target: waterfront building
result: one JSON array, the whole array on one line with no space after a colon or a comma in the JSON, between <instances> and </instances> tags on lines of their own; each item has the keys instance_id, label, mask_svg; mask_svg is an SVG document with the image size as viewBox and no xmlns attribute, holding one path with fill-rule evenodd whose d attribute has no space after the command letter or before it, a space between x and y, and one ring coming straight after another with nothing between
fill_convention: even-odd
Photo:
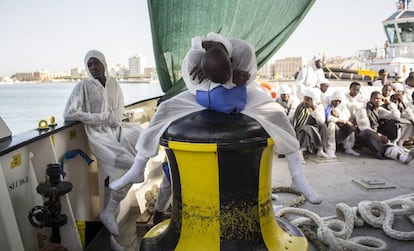
<instances>
[{"instance_id":1,"label":"waterfront building","mask_svg":"<svg viewBox=\"0 0 414 251\"><path fill-rule=\"evenodd\" d=\"M48 72L49 78L50 80L55 79L60 79L65 78L70 76L70 73L68 72L50 72L49 74Z\"/></svg>"},{"instance_id":2,"label":"waterfront building","mask_svg":"<svg viewBox=\"0 0 414 251\"><path fill-rule=\"evenodd\" d=\"M138 56L136 55L128 59L129 65L129 76L132 77L137 77L142 75L142 70L144 69L145 63L145 58L142 56Z\"/></svg>"},{"instance_id":3,"label":"waterfront building","mask_svg":"<svg viewBox=\"0 0 414 251\"><path fill-rule=\"evenodd\" d=\"M73 78L86 78L86 73L84 69L77 67L73 67L75 68L70 69L70 76Z\"/></svg>"},{"instance_id":4,"label":"waterfront building","mask_svg":"<svg viewBox=\"0 0 414 251\"><path fill-rule=\"evenodd\" d=\"M264 79L273 80L277 79L275 76L275 70L274 63L271 63L271 61L269 61L259 69L257 74L259 78Z\"/></svg>"},{"instance_id":5,"label":"waterfront building","mask_svg":"<svg viewBox=\"0 0 414 251\"><path fill-rule=\"evenodd\" d=\"M116 77L125 77L129 75L129 70L124 65L120 64L116 64L116 65L109 68L109 70L108 70L110 75Z\"/></svg>"},{"instance_id":6,"label":"waterfront building","mask_svg":"<svg viewBox=\"0 0 414 251\"><path fill-rule=\"evenodd\" d=\"M145 67L143 72L143 76L146 78L155 79L157 78L156 68L154 67Z\"/></svg>"},{"instance_id":7,"label":"waterfront building","mask_svg":"<svg viewBox=\"0 0 414 251\"><path fill-rule=\"evenodd\" d=\"M301 67L307 64L306 60L302 57L287 57L289 58L279 59L275 60L274 65L274 71L276 76L278 76L278 79L289 80L291 80L295 78L295 74L299 71Z\"/></svg>"},{"instance_id":8,"label":"waterfront building","mask_svg":"<svg viewBox=\"0 0 414 251\"><path fill-rule=\"evenodd\" d=\"M11 77L14 79L20 81L47 81L51 79L49 75L49 72L44 70L39 70L41 71L31 72L22 72L16 73Z\"/></svg>"}]
</instances>

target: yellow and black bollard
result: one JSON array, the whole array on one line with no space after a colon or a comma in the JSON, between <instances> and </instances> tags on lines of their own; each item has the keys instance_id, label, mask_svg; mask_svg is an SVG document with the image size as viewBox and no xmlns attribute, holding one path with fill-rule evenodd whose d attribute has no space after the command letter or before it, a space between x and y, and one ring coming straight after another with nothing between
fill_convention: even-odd
<instances>
[{"instance_id":1,"label":"yellow and black bollard","mask_svg":"<svg viewBox=\"0 0 414 251\"><path fill-rule=\"evenodd\" d=\"M243 114L229 115L208 110L204 110L189 115L173 122L164 133L160 143L166 148L170 165L173 189L173 209L171 219L158 224L148 231L141 242L140 250L145 251L177 250L188 251L204 250L208 251L229 250L239 251L248 250L254 251L265 250L308 250L308 243L301 231L289 222L274 216L271 199L272 140L258 122Z\"/></svg>"}]
</instances>

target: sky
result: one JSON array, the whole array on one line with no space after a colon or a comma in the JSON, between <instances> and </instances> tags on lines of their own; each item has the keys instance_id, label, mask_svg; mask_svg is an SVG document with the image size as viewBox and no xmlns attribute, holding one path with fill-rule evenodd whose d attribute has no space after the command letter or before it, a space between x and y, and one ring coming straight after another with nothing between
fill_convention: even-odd
<instances>
[{"instance_id":1,"label":"sky","mask_svg":"<svg viewBox=\"0 0 414 251\"><path fill-rule=\"evenodd\" d=\"M140 55L146 58L147 66L154 66L148 10L146 0L0 0L0 77L9 76L17 72L30 72L43 69L53 72L64 72L76 67L84 67L83 58L87 51L94 49L104 52L109 65L122 64L127 65L129 56ZM386 38L381 22L390 16L396 9L396 0L317 0L299 26L278 52L274 55L274 59L279 58L302 56L306 58L310 58L317 53L323 53L327 56L350 56L360 49L382 48Z\"/></svg>"}]
</instances>

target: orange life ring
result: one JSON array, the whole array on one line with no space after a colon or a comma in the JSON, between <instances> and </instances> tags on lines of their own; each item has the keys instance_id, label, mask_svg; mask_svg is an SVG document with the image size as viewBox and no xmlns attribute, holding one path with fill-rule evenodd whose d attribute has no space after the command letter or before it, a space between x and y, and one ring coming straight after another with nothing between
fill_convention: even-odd
<instances>
[{"instance_id":1,"label":"orange life ring","mask_svg":"<svg viewBox=\"0 0 414 251\"><path fill-rule=\"evenodd\" d=\"M261 82L260 85L262 88L263 89L268 92L270 96L274 99L276 98L276 93L273 88L273 87L270 83L266 82Z\"/></svg>"}]
</instances>

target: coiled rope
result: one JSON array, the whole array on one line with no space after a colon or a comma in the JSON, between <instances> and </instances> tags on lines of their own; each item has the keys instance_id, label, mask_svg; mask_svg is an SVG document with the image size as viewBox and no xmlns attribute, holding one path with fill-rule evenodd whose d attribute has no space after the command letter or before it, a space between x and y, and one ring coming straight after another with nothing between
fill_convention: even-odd
<instances>
[{"instance_id":1,"label":"coiled rope","mask_svg":"<svg viewBox=\"0 0 414 251\"><path fill-rule=\"evenodd\" d=\"M295 225L299 227L304 226L311 226L307 229L315 229L315 235L319 241L328 246L330 250L356 250L367 251L388 250L387 244L382 240L377 238L366 236L361 236L350 238L355 226L360 227L365 223L375 228L382 228L385 234L391 238L399 240L414 240L414 231L408 232L400 231L393 229L394 216L404 216L408 217L414 215L414 194L410 194L383 201L363 201L359 203L357 207L351 207L343 203L336 204L336 216L324 217L323 218L308 210L290 207L283 208L276 212L276 215L285 218L289 215L302 216L290 221Z\"/></svg>"},{"instance_id":2,"label":"coiled rope","mask_svg":"<svg viewBox=\"0 0 414 251\"><path fill-rule=\"evenodd\" d=\"M290 187L280 186L278 187L272 187L272 193L291 193L296 195L299 197L297 197L291 201L287 202L282 206L284 207L297 207L303 204L304 204L305 200L306 200L303 194L300 192Z\"/></svg>"}]
</instances>

